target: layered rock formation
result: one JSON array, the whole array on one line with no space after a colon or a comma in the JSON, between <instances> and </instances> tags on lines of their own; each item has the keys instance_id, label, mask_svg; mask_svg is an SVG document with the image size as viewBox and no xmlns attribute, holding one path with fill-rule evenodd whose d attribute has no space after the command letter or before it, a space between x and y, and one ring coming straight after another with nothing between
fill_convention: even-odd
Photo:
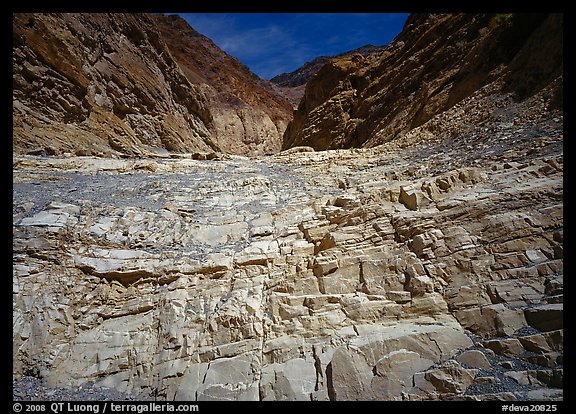
<instances>
[{"instance_id":1,"label":"layered rock formation","mask_svg":"<svg viewBox=\"0 0 576 414\"><path fill-rule=\"evenodd\" d=\"M271 82L281 87L297 87L306 85L309 79L313 76L327 63L334 58L338 58L358 53L365 56L381 51L386 47L383 46L366 45L350 51L344 52L334 56L321 56L317 57L312 60L305 63L299 68L289 73L283 73L270 79Z\"/></svg>"},{"instance_id":2,"label":"layered rock formation","mask_svg":"<svg viewBox=\"0 0 576 414\"><path fill-rule=\"evenodd\" d=\"M481 141L431 142L426 134L414 135L400 146L383 146L372 149L314 152L302 147L273 157L254 159L235 157L219 160L107 160L88 157L62 158L15 157L14 162L14 303L14 375L36 375L48 386L78 387L88 382L148 398L187 400L388 400L453 399L556 400L562 398L563 358L563 192L562 117L530 138L501 127Z\"/></svg>"},{"instance_id":3,"label":"layered rock formation","mask_svg":"<svg viewBox=\"0 0 576 414\"><path fill-rule=\"evenodd\" d=\"M248 70L180 20L143 14L15 14L13 18L13 146L15 151L53 154L102 155L109 156L164 155L168 152L219 151L248 154L276 151L280 148L280 138L292 113L291 106Z\"/></svg>"},{"instance_id":4,"label":"layered rock formation","mask_svg":"<svg viewBox=\"0 0 576 414\"><path fill-rule=\"evenodd\" d=\"M487 15L470 13L457 15L410 15L403 30L383 52L365 56L353 55L333 60L322 68L307 85L304 97L284 136L283 148L308 144L316 149L362 147L370 147L396 139L411 130L427 123L432 134L454 135L454 131L441 131L434 129L433 119L468 97L489 102L509 93L519 102L548 87L552 105L557 108L562 106L562 44L563 18L561 14L544 15L537 14ZM492 122L492 114L471 112L470 119L455 120L459 129L470 126L474 129L486 122Z\"/></svg>"},{"instance_id":5,"label":"layered rock formation","mask_svg":"<svg viewBox=\"0 0 576 414\"><path fill-rule=\"evenodd\" d=\"M508 92L501 81L483 82L484 86L387 143L369 148L316 151L310 146L296 146L273 156L225 156L211 151L169 158L123 159L88 157L44 157L14 154L13 162L13 372L15 381L32 375L46 386L74 389L88 385L130 394L130 398L177 400L503 400L562 401L563 397L563 122L561 77L550 82L545 69L530 78L510 69L512 63L488 75L515 81ZM348 82L339 83L339 69L358 74L356 66L364 57L354 56L326 65L307 86L307 102L314 95L326 111L335 100L320 99L334 89L320 87L322 72L344 98ZM418 38L420 46L451 35L468 16L414 17L406 25L421 22L405 39ZM533 31L529 41L548 45L552 55L555 47L546 29L557 16L550 16L524 28ZM338 131L319 108L310 108L321 137ZM509 17L490 30L502 34L519 22ZM516 66L532 64L530 56L510 50ZM440 92L420 102L426 109L438 103ZM425 60L427 54L413 48L413 55ZM477 28L484 28L484 17L476 15ZM486 38L475 46L494 47ZM422 22L439 22L435 30ZM23 379L16 390L34 381ZM395 45L381 56L392 56ZM351 94L350 105L361 104Z\"/></svg>"},{"instance_id":6,"label":"layered rock formation","mask_svg":"<svg viewBox=\"0 0 576 414\"><path fill-rule=\"evenodd\" d=\"M172 58L150 16L144 15L62 14L58 15L36 14L15 14L13 18L13 62L14 66L13 111L13 146L16 151L44 150L47 154L77 151L80 155L117 152L128 156L151 152L156 148L172 151L188 151L218 149L211 140L212 118L201 89L188 82Z\"/></svg>"},{"instance_id":7,"label":"layered rock formation","mask_svg":"<svg viewBox=\"0 0 576 414\"><path fill-rule=\"evenodd\" d=\"M346 56L358 53L364 56L383 50L384 46L365 45L365 46L333 56L321 56L317 57L312 60L305 63L299 68L289 73L283 73L274 77L270 81L277 86L277 90L284 96L297 108L301 100L304 95L305 87L309 79L313 76L327 63L332 59Z\"/></svg>"},{"instance_id":8,"label":"layered rock formation","mask_svg":"<svg viewBox=\"0 0 576 414\"><path fill-rule=\"evenodd\" d=\"M239 61L224 52L209 39L195 31L181 18L175 15L169 16L158 15L154 18L160 30L161 35L184 74L192 84L199 85L207 98L213 119L217 143L222 152L233 154L275 153L281 149L282 137L288 123L292 118L292 105L276 91L272 84L258 77Z\"/></svg>"}]
</instances>

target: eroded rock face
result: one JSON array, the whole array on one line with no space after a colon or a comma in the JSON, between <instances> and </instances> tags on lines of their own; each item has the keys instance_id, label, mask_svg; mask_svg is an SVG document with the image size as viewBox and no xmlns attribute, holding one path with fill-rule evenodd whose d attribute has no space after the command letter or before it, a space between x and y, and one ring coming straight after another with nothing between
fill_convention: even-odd
<instances>
[{"instance_id":1,"label":"eroded rock face","mask_svg":"<svg viewBox=\"0 0 576 414\"><path fill-rule=\"evenodd\" d=\"M255 159L239 157L131 160L18 156L14 158L13 238L14 377L33 374L51 386L78 387L86 382L149 398L188 400L344 400L499 399L561 399L563 326L557 324L563 308L563 158L561 130L544 123L547 133L525 141L503 128L467 150L470 141L437 142L444 152L434 150L427 134L407 136L401 146L383 146L372 149L313 152L308 147ZM407 206L400 194L407 189L417 195L417 204Z\"/></svg>"},{"instance_id":2,"label":"eroded rock face","mask_svg":"<svg viewBox=\"0 0 576 414\"><path fill-rule=\"evenodd\" d=\"M201 89L189 83L173 60L150 16L142 14L15 14L13 18L13 49L14 79L13 98L14 150L24 152L41 148L53 154L57 153L83 151L78 155L109 154L139 155L152 152L153 147L177 152L216 149L211 141L212 117Z\"/></svg>"},{"instance_id":3,"label":"eroded rock face","mask_svg":"<svg viewBox=\"0 0 576 414\"><path fill-rule=\"evenodd\" d=\"M182 153L215 151L242 154L277 152L281 146L281 138L292 113L292 106L275 92L270 84L255 75L204 37L199 35L181 19L143 14L110 14L76 13L50 14L16 13L13 18L13 147L16 152L49 155L64 154L110 156L168 156L168 152Z\"/></svg>"},{"instance_id":4,"label":"eroded rock face","mask_svg":"<svg viewBox=\"0 0 576 414\"><path fill-rule=\"evenodd\" d=\"M520 102L544 89L549 88L549 107L562 107L562 83L563 71L562 36L563 18L561 14L525 14L497 15L468 13L464 14L414 14L409 17L402 32L381 52L365 56L355 54L332 60L323 66L307 84L303 99L284 135L283 149L298 146L311 146L318 150L342 148L371 147L402 137L407 132L420 127L435 135L441 134L445 137L473 133L476 128L488 126L504 113L472 110L450 115L450 126L437 124L437 116L453 109L455 105L467 99L472 99L486 107L503 94L512 94L515 100ZM522 128L522 119L517 119L515 125Z\"/></svg>"},{"instance_id":5,"label":"eroded rock face","mask_svg":"<svg viewBox=\"0 0 576 414\"><path fill-rule=\"evenodd\" d=\"M516 79L513 71L500 72L492 66L478 93L463 94L447 108L443 88L426 79L424 115L414 117L418 123L382 146L377 135L362 149L315 151L309 140L274 156L246 158L200 148L173 158L120 159L93 157L13 156L13 377L28 375L40 378L46 386L73 388L88 384L146 398L191 400L562 400L563 364L563 115L558 103L561 80L545 67L541 77ZM361 84L340 81L361 78L358 67L371 74L370 58L354 54L325 68L322 82L310 83L303 107L320 123L308 126L329 145L349 146L347 126L327 115L338 101L343 109L356 107ZM445 31L468 16L450 20L440 14L418 26L406 41L383 53L384 60L408 45L442 45ZM480 19L459 34L470 33L475 50L504 50L505 42L494 49L481 31L490 22ZM541 38L557 16L546 17L530 27L529 43ZM83 85L82 72L72 62L58 73L75 85ZM492 28L502 41L521 20L504 20ZM513 65L534 64L525 49L513 50ZM431 50L416 50L413 65L433 62ZM452 91L458 91L456 80L484 72L473 65L453 79ZM511 91L490 77L519 81ZM386 125L394 125L386 115L374 113ZM17 38L18 53L31 53ZM383 76L373 91L391 80ZM362 106L376 103L366 94ZM15 125L22 121L17 104ZM70 121L68 128L78 128L79 121ZM21 34L31 43L32 31Z\"/></svg>"},{"instance_id":6,"label":"eroded rock face","mask_svg":"<svg viewBox=\"0 0 576 414\"><path fill-rule=\"evenodd\" d=\"M162 38L166 43L172 55L190 82L201 87L209 102L215 130L215 140L221 151L231 154L252 154L275 153L281 149L283 133L293 114L293 105L278 93L271 83L258 77L239 61L224 52L209 39L195 31L181 18L174 15L170 16L156 15L154 19L159 28Z\"/></svg>"}]
</instances>

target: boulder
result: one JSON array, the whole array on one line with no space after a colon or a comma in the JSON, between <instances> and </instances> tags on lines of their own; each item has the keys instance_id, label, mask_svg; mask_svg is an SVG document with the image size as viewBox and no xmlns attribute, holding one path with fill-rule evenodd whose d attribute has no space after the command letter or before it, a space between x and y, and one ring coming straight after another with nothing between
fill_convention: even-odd
<instances>
[{"instance_id":1,"label":"boulder","mask_svg":"<svg viewBox=\"0 0 576 414\"><path fill-rule=\"evenodd\" d=\"M467 350L462 353L456 357L456 360L462 364L465 364L474 368L478 368L486 370L491 370L492 366L488 359L482 351L476 350Z\"/></svg>"},{"instance_id":2,"label":"boulder","mask_svg":"<svg viewBox=\"0 0 576 414\"><path fill-rule=\"evenodd\" d=\"M474 382L475 372L462 367L457 361L449 360L440 367L426 371L424 378L433 385L437 392L444 393L453 393L460 394L465 392L466 388Z\"/></svg>"},{"instance_id":3,"label":"boulder","mask_svg":"<svg viewBox=\"0 0 576 414\"><path fill-rule=\"evenodd\" d=\"M260 396L262 401L310 401L312 395L316 389L318 379L316 369L314 363L308 362L302 359L293 359L281 364L271 364L264 367L262 371L262 376L260 380Z\"/></svg>"},{"instance_id":4,"label":"boulder","mask_svg":"<svg viewBox=\"0 0 576 414\"><path fill-rule=\"evenodd\" d=\"M527 308L524 313L527 321L529 325L541 331L551 331L558 330L563 328L563 304L548 304L546 305L537 305Z\"/></svg>"},{"instance_id":5,"label":"boulder","mask_svg":"<svg viewBox=\"0 0 576 414\"><path fill-rule=\"evenodd\" d=\"M509 357L517 356L525 352L524 348L521 343L517 338L508 338L502 339L498 338L498 339L487 340L482 343L486 348L493 350L496 354L504 356L511 356Z\"/></svg>"},{"instance_id":6,"label":"boulder","mask_svg":"<svg viewBox=\"0 0 576 414\"><path fill-rule=\"evenodd\" d=\"M327 391L331 401L355 401L372 399L370 382L372 375L371 371L364 359L354 352L343 348L338 348L334 353L330 362L326 368Z\"/></svg>"},{"instance_id":7,"label":"boulder","mask_svg":"<svg viewBox=\"0 0 576 414\"><path fill-rule=\"evenodd\" d=\"M434 364L434 361L421 357L418 353L404 349L401 349L390 353L378 360L374 368L376 376L372 379L371 388L376 398L380 400L396 400L401 399L401 395L403 390L412 386L413 377L416 372L423 371L427 369Z\"/></svg>"}]
</instances>

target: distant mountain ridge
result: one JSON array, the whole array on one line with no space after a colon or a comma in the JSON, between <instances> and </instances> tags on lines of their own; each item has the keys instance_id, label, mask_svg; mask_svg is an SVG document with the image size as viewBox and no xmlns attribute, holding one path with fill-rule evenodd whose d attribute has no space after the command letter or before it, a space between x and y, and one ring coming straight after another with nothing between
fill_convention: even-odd
<instances>
[{"instance_id":1,"label":"distant mountain ridge","mask_svg":"<svg viewBox=\"0 0 576 414\"><path fill-rule=\"evenodd\" d=\"M288 73L284 73L273 77L270 81L281 87L297 87L305 84L313 75L319 71L322 66L332 59L350 55L355 53L359 53L364 56L384 50L385 46L376 46L369 44L353 50L348 51L332 56L319 56L305 63L299 68L294 71Z\"/></svg>"}]
</instances>

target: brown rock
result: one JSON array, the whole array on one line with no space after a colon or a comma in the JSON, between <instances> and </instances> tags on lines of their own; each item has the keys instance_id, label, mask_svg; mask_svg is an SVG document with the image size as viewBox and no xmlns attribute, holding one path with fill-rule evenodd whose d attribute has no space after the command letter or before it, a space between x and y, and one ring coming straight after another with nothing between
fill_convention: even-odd
<instances>
[{"instance_id":1,"label":"brown rock","mask_svg":"<svg viewBox=\"0 0 576 414\"><path fill-rule=\"evenodd\" d=\"M454 313L456 317L462 325L466 327L476 334L484 337L505 336L511 335L519 329L527 325L525 320L523 311L519 309L511 309L503 304L496 304L492 305L487 305L479 308L475 307L458 310Z\"/></svg>"},{"instance_id":2,"label":"brown rock","mask_svg":"<svg viewBox=\"0 0 576 414\"><path fill-rule=\"evenodd\" d=\"M536 378L536 380L555 388L563 388L563 369L562 368L558 369L540 370L534 371L530 371Z\"/></svg>"},{"instance_id":3,"label":"brown rock","mask_svg":"<svg viewBox=\"0 0 576 414\"><path fill-rule=\"evenodd\" d=\"M190 83L194 85L201 85L208 101L207 105L210 110L215 131L213 141L220 150L229 154L258 154L278 152L280 150L282 137L287 124L292 118L292 105L267 81L256 76L241 62L224 52L209 39L192 29L185 20L175 15L154 15L161 37L168 47L174 59Z\"/></svg>"},{"instance_id":4,"label":"brown rock","mask_svg":"<svg viewBox=\"0 0 576 414\"><path fill-rule=\"evenodd\" d=\"M563 325L563 304L550 304L546 305L537 305L525 310L525 316L529 325L541 331L552 331L562 329Z\"/></svg>"},{"instance_id":5,"label":"brown rock","mask_svg":"<svg viewBox=\"0 0 576 414\"><path fill-rule=\"evenodd\" d=\"M498 363L500 364L499 365L506 369L514 369L515 367L513 361L502 361Z\"/></svg>"},{"instance_id":6,"label":"brown rock","mask_svg":"<svg viewBox=\"0 0 576 414\"><path fill-rule=\"evenodd\" d=\"M210 137L212 122L205 97L200 88L189 83L170 56L167 46L161 39L152 17L144 14L70 14L15 14L13 32L19 41L15 47L14 62L15 78L14 91L15 111L14 147L18 151L36 142L48 143L57 150L86 149L111 153L111 149L126 155L140 155L146 153L146 147L159 147L174 151L185 151L211 149ZM56 137L63 134L67 136L66 145ZM39 89L35 87L39 83L47 86Z\"/></svg>"},{"instance_id":7,"label":"brown rock","mask_svg":"<svg viewBox=\"0 0 576 414\"><path fill-rule=\"evenodd\" d=\"M521 354L525 351L519 340L515 338L509 338L505 339L495 339L482 342L485 347L492 350L499 355L508 356L516 356Z\"/></svg>"},{"instance_id":8,"label":"brown rock","mask_svg":"<svg viewBox=\"0 0 576 414\"><path fill-rule=\"evenodd\" d=\"M545 353L553 351L545 337L541 334L536 334L532 335L520 337L518 339L522 345L527 351Z\"/></svg>"},{"instance_id":9,"label":"brown rock","mask_svg":"<svg viewBox=\"0 0 576 414\"><path fill-rule=\"evenodd\" d=\"M101 153L127 156L156 155L159 148L175 152L219 151L244 154L274 152L280 150L282 133L292 116L292 106L267 82L254 76L248 69L191 28L183 19L173 16L138 14L43 14L22 13L14 15L13 32L16 39L14 57L14 150L24 152L35 146L50 148L52 154L73 151L80 155ZM68 136L65 142L58 138L63 135Z\"/></svg>"},{"instance_id":10,"label":"brown rock","mask_svg":"<svg viewBox=\"0 0 576 414\"><path fill-rule=\"evenodd\" d=\"M410 17L403 30L383 52L366 57L348 56L330 61L308 82L304 96L284 136L283 148L308 144L318 150L333 148L372 147L388 141L424 124L432 118L470 97L486 85L492 85L494 93L504 84L505 89L525 99L562 74L562 15L506 15L501 17L485 14L417 14ZM431 43L429 33L444 33ZM537 48L542 55L539 59L533 54ZM546 40L547 48L536 46ZM544 74L537 79L533 76L535 72ZM496 74L493 70L498 67L503 69ZM431 136L438 131L433 128ZM453 39L459 39L457 46ZM479 112L475 116L484 117Z\"/></svg>"},{"instance_id":11,"label":"brown rock","mask_svg":"<svg viewBox=\"0 0 576 414\"><path fill-rule=\"evenodd\" d=\"M542 333L542 336L546 339L547 343L552 350L557 351L563 351L563 336L564 330L557 330L555 331L551 331Z\"/></svg>"}]
</instances>

